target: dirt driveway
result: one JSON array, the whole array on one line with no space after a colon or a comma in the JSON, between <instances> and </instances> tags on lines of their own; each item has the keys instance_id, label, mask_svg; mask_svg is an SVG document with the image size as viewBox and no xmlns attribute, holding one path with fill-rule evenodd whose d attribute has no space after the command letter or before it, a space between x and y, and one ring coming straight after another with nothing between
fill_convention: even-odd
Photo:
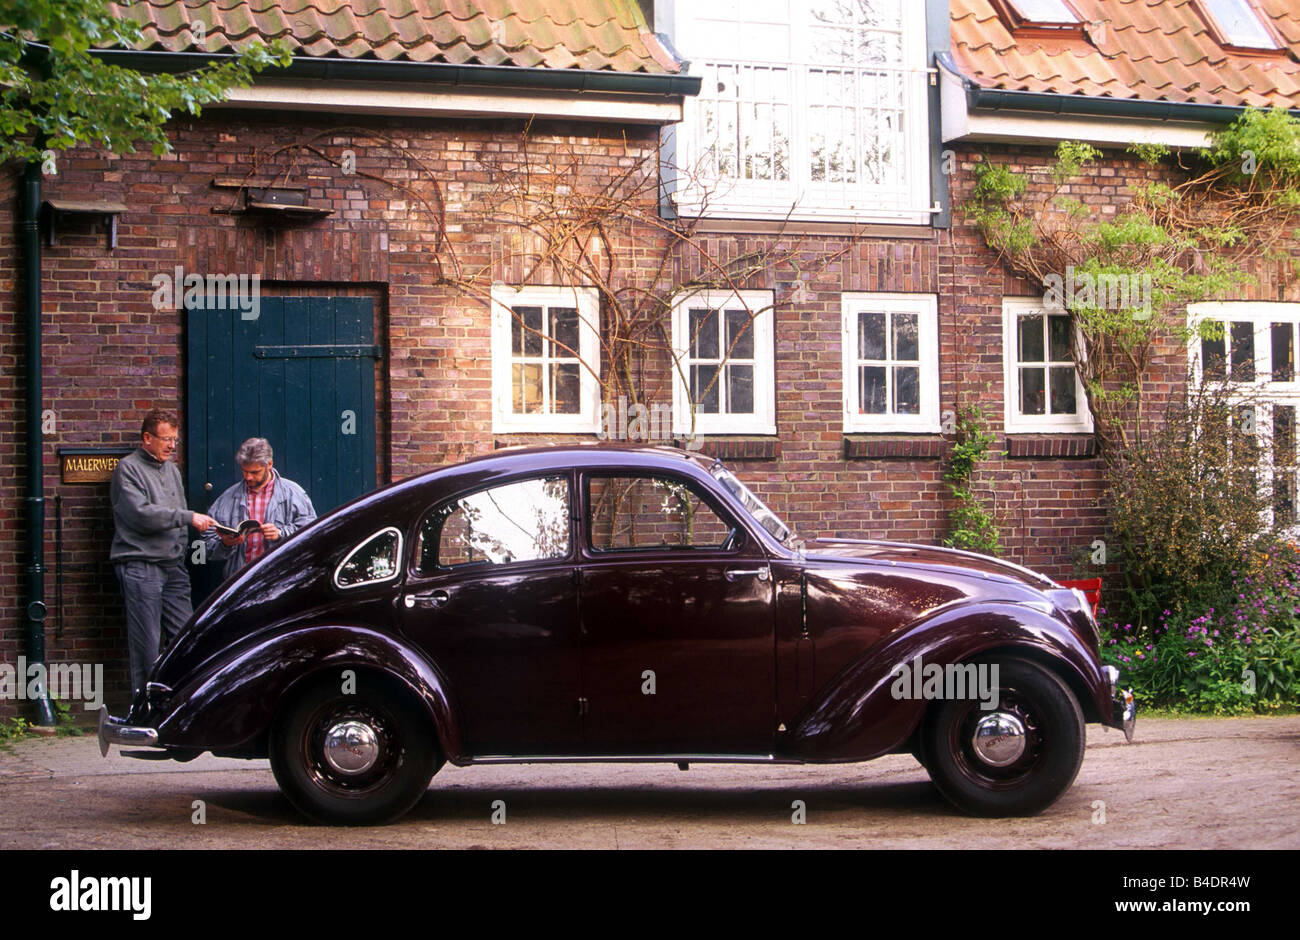
<instances>
[{"instance_id":1,"label":"dirt driveway","mask_svg":"<svg viewBox=\"0 0 1300 940\"><path fill-rule=\"evenodd\" d=\"M92 738L27 741L0 755L0 848L471 848L687 848L1164 848L1223 849L1300 847L1300 717L1194 720L1139 720L1137 741L1126 746L1121 735L1090 725L1086 758L1073 790L1040 817L1011 820L977 820L958 815L933 791L923 770L909 756L893 756L863 765L788 767L694 765L685 773L670 765L521 765L442 770L411 815L389 827L351 830L305 825L278 792L267 764L204 757L188 764L136 761L114 753L102 760ZM796 824L796 800L804 805L805 823Z\"/></svg>"}]
</instances>

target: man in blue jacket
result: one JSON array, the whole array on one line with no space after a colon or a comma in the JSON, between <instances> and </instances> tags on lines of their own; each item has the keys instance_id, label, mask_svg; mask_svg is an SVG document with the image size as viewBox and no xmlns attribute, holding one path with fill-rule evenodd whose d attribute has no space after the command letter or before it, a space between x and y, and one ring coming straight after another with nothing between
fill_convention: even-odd
<instances>
[{"instance_id":1,"label":"man in blue jacket","mask_svg":"<svg viewBox=\"0 0 1300 940\"><path fill-rule=\"evenodd\" d=\"M235 529L250 518L259 525L255 530L236 536L222 534L213 529L203 533L208 559L225 560L224 575L228 577L280 545L289 537L316 519L316 513L310 499L301 486L282 476L273 467L273 453L269 442L262 438L250 438L241 445L235 456L244 479L224 491L209 508L209 513L220 525Z\"/></svg>"}]
</instances>

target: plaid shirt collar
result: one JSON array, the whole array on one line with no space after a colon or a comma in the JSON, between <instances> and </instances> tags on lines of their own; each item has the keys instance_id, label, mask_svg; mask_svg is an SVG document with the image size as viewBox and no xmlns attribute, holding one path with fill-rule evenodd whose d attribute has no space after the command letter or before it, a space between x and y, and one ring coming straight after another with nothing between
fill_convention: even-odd
<instances>
[{"instance_id":1,"label":"plaid shirt collar","mask_svg":"<svg viewBox=\"0 0 1300 940\"><path fill-rule=\"evenodd\" d=\"M266 522L266 515L278 475L272 467L271 477L260 491L255 493L245 490L249 518L261 523ZM267 552L266 540L260 531L248 534L245 538L244 553L246 563L250 563Z\"/></svg>"}]
</instances>

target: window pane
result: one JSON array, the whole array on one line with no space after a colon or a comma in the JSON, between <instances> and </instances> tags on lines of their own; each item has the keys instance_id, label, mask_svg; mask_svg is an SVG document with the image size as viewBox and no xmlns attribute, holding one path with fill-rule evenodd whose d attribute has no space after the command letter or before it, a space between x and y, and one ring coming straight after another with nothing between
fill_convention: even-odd
<instances>
[{"instance_id":1,"label":"window pane","mask_svg":"<svg viewBox=\"0 0 1300 940\"><path fill-rule=\"evenodd\" d=\"M895 367L894 372L894 414L920 415L920 369L916 367Z\"/></svg>"},{"instance_id":2,"label":"window pane","mask_svg":"<svg viewBox=\"0 0 1300 940\"><path fill-rule=\"evenodd\" d=\"M542 327L542 307L513 307L512 328L512 351L515 356L540 356L542 352L542 338L540 334Z\"/></svg>"},{"instance_id":3,"label":"window pane","mask_svg":"<svg viewBox=\"0 0 1300 940\"><path fill-rule=\"evenodd\" d=\"M1275 323L1271 325L1272 381L1289 382L1294 380L1294 356L1295 352L1294 339L1294 325L1290 323Z\"/></svg>"},{"instance_id":4,"label":"window pane","mask_svg":"<svg viewBox=\"0 0 1300 940\"><path fill-rule=\"evenodd\" d=\"M517 363L512 366L513 373L512 382L512 412L518 414L532 414L541 413L543 407L542 388L542 364Z\"/></svg>"},{"instance_id":5,"label":"window pane","mask_svg":"<svg viewBox=\"0 0 1300 940\"><path fill-rule=\"evenodd\" d=\"M731 359L754 359L754 332L750 324L750 315L744 310L730 310L726 312L727 347L730 351L729 355Z\"/></svg>"},{"instance_id":6,"label":"window pane","mask_svg":"<svg viewBox=\"0 0 1300 940\"><path fill-rule=\"evenodd\" d=\"M1075 370L1074 367L1051 367L1051 410L1053 414L1077 414Z\"/></svg>"},{"instance_id":7,"label":"window pane","mask_svg":"<svg viewBox=\"0 0 1300 940\"><path fill-rule=\"evenodd\" d=\"M1226 345L1224 337L1216 339L1202 339L1201 343L1202 353L1202 365L1203 373L1206 378L1226 379Z\"/></svg>"},{"instance_id":8,"label":"window pane","mask_svg":"<svg viewBox=\"0 0 1300 940\"><path fill-rule=\"evenodd\" d=\"M859 318L859 359L872 360L886 360L886 315L882 313L860 313Z\"/></svg>"},{"instance_id":9,"label":"window pane","mask_svg":"<svg viewBox=\"0 0 1300 940\"><path fill-rule=\"evenodd\" d=\"M344 587L385 580L396 575L399 563L399 551L400 537L395 530L378 533L361 548L349 556L348 560L340 567L337 576L337 584Z\"/></svg>"},{"instance_id":10,"label":"window pane","mask_svg":"<svg viewBox=\"0 0 1300 940\"><path fill-rule=\"evenodd\" d=\"M691 342L691 357L697 359L718 359L720 355L719 348L719 327L717 311L694 307L690 312L689 323Z\"/></svg>"},{"instance_id":11,"label":"window pane","mask_svg":"<svg viewBox=\"0 0 1300 940\"><path fill-rule=\"evenodd\" d=\"M1012 0L1014 7L1025 20L1036 23L1069 24L1076 23L1077 19L1070 11L1061 0Z\"/></svg>"},{"instance_id":12,"label":"window pane","mask_svg":"<svg viewBox=\"0 0 1300 940\"><path fill-rule=\"evenodd\" d=\"M551 325L550 335L553 341L550 345L550 353L551 357L576 358L579 354L578 311L573 308L550 308Z\"/></svg>"},{"instance_id":13,"label":"window pane","mask_svg":"<svg viewBox=\"0 0 1300 940\"><path fill-rule=\"evenodd\" d=\"M733 414L754 414L754 367L750 365L728 367L727 400L727 412Z\"/></svg>"},{"instance_id":14,"label":"window pane","mask_svg":"<svg viewBox=\"0 0 1300 940\"><path fill-rule=\"evenodd\" d=\"M1026 415L1042 415L1046 413L1045 392L1045 370L1041 368L1032 369L1020 368L1021 402L1021 414Z\"/></svg>"},{"instance_id":15,"label":"window pane","mask_svg":"<svg viewBox=\"0 0 1300 940\"><path fill-rule=\"evenodd\" d=\"M588 480L592 548L598 551L721 548L730 538L732 530L694 490L684 482L660 477L595 477Z\"/></svg>"},{"instance_id":16,"label":"window pane","mask_svg":"<svg viewBox=\"0 0 1300 940\"><path fill-rule=\"evenodd\" d=\"M1018 346L1018 356L1020 362L1044 362L1044 319L1041 315L1021 316L1018 322L1019 341Z\"/></svg>"},{"instance_id":17,"label":"window pane","mask_svg":"<svg viewBox=\"0 0 1300 940\"><path fill-rule=\"evenodd\" d=\"M1286 526L1296 523L1296 407L1274 404L1273 409L1273 460L1275 468L1274 481L1274 505L1275 521Z\"/></svg>"},{"instance_id":18,"label":"window pane","mask_svg":"<svg viewBox=\"0 0 1300 940\"><path fill-rule=\"evenodd\" d=\"M1296 406L1274 404L1273 409L1274 428L1273 433L1274 463L1277 466L1294 466L1296 462Z\"/></svg>"},{"instance_id":19,"label":"window pane","mask_svg":"<svg viewBox=\"0 0 1300 940\"><path fill-rule=\"evenodd\" d=\"M1233 45L1251 48L1276 48L1276 44L1255 13L1244 0L1208 0L1210 8L1228 42Z\"/></svg>"},{"instance_id":20,"label":"window pane","mask_svg":"<svg viewBox=\"0 0 1300 940\"><path fill-rule=\"evenodd\" d=\"M1232 322L1231 327L1231 378L1236 381L1253 381L1256 375L1254 359L1255 355L1254 332L1254 324L1249 322Z\"/></svg>"},{"instance_id":21,"label":"window pane","mask_svg":"<svg viewBox=\"0 0 1300 940\"><path fill-rule=\"evenodd\" d=\"M716 365L691 366L690 376L691 380L691 400L696 403L696 412L702 414L720 414L721 391L720 386L720 367Z\"/></svg>"},{"instance_id":22,"label":"window pane","mask_svg":"<svg viewBox=\"0 0 1300 940\"><path fill-rule=\"evenodd\" d=\"M861 414L886 414L886 396L887 374L885 366L867 366L859 368L859 408Z\"/></svg>"},{"instance_id":23,"label":"window pane","mask_svg":"<svg viewBox=\"0 0 1300 940\"><path fill-rule=\"evenodd\" d=\"M1048 318L1050 360L1056 362L1073 361L1073 353L1071 345L1071 326L1069 316L1052 316Z\"/></svg>"},{"instance_id":24,"label":"window pane","mask_svg":"<svg viewBox=\"0 0 1300 940\"><path fill-rule=\"evenodd\" d=\"M434 511L443 520L439 530L438 564L445 566L472 563L504 564L564 557L569 553L569 493L567 477L557 476L514 483L486 490L464 497Z\"/></svg>"},{"instance_id":25,"label":"window pane","mask_svg":"<svg viewBox=\"0 0 1300 940\"><path fill-rule=\"evenodd\" d=\"M896 314L892 317L893 335L893 359L897 361L919 361L919 316L915 314Z\"/></svg>"},{"instance_id":26,"label":"window pane","mask_svg":"<svg viewBox=\"0 0 1300 940\"><path fill-rule=\"evenodd\" d=\"M580 410L579 398L580 394L580 365L576 363L553 364L551 366L552 398L552 414L578 414Z\"/></svg>"}]
</instances>

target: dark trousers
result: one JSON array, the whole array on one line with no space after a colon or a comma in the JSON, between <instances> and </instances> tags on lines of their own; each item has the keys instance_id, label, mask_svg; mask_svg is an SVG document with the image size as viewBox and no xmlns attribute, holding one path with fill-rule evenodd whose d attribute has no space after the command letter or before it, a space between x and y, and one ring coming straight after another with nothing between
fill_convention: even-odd
<instances>
[{"instance_id":1,"label":"dark trousers","mask_svg":"<svg viewBox=\"0 0 1300 940\"><path fill-rule=\"evenodd\" d=\"M192 615L190 580L185 564L161 565L145 561L130 561L114 565L125 601L132 690L142 689L159 655L160 636L165 634L170 645Z\"/></svg>"}]
</instances>

